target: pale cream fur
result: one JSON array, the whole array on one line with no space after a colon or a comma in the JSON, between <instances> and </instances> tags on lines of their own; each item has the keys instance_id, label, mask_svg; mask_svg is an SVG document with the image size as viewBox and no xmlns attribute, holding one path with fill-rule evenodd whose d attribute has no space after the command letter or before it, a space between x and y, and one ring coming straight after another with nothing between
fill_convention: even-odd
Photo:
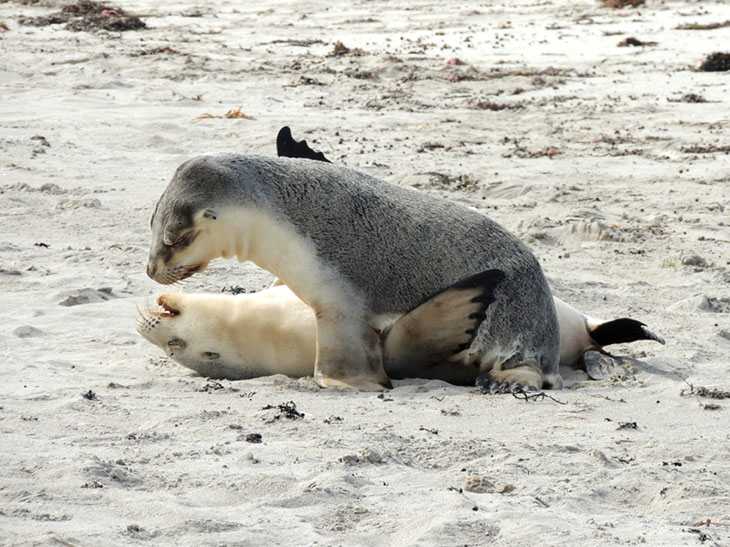
<instances>
[{"instance_id":1,"label":"pale cream fur","mask_svg":"<svg viewBox=\"0 0 730 547\"><path fill-rule=\"evenodd\" d=\"M554 297L560 330L560 365L574 366L583 356L586 351L594 349L600 349L589 335L589 331L605 321L589 317L558 298Z\"/></svg>"},{"instance_id":2,"label":"pale cream fur","mask_svg":"<svg viewBox=\"0 0 730 547\"><path fill-rule=\"evenodd\" d=\"M138 323L138 331L151 342L163 348L175 360L195 370L205 352L220 353L220 362L230 365L244 364L251 377L278 374L299 377L313 374L315 357L315 314L284 285L258 293L240 295L235 298L225 295L167 294L160 296L159 303L167 308L179 311L178 315L157 315L152 313L147 316L161 320L156 326L146 329L142 320ZM185 348L171 350L168 346L169 339L184 340Z\"/></svg>"}]
</instances>

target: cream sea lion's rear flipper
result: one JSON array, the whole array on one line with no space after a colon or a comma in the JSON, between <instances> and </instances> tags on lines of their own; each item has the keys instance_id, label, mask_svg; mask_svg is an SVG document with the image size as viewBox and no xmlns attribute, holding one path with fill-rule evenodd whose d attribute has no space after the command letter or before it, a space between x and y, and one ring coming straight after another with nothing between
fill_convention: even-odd
<instances>
[{"instance_id":1,"label":"cream sea lion's rear flipper","mask_svg":"<svg viewBox=\"0 0 730 547\"><path fill-rule=\"evenodd\" d=\"M581 360L581 368L583 368L591 379L596 380L602 380L608 378L626 378L633 379L634 375L624 366L621 359L600 351L590 350L585 352Z\"/></svg>"},{"instance_id":2,"label":"cream sea lion's rear flipper","mask_svg":"<svg viewBox=\"0 0 730 547\"><path fill-rule=\"evenodd\" d=\"M383 346L385 368L389 375L396 377L418 376L425 370L433 366L447 362L452 356L461 352L471 345L478 329L485 317L487 308L495 301L494 290L505 277L503 271L494 269L474 275L460 281L440 292L398 319L386 334Z\"/></svg>"}]
</instances>

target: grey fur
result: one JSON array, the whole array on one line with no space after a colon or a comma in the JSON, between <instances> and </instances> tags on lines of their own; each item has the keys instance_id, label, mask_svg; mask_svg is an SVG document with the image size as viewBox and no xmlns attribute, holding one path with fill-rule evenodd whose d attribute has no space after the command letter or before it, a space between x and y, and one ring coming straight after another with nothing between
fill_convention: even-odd
<instances>
[{"instance_id":1,"label":"grey fur","mask_svg":"<svg viewBox=\"0 0 730 547\"><path fill-rule=\"evenodd\" d=\"M181 233L192 225L193 215L203 209L239 205L265 210L293 226L297 232L313 242L320 261L334 269L354 287L373 316L390 312L405 313L435 293L469 275L497 267L505 273L505 279L495 291L496 299L475 337L471 353L483 354L498 353L504 369L527 364L539 369L552 385L558 384L559 332L552 295L537 259L525 245L499 225L480 213L449 201L387 183L344 167L301 159L271 158L247 155L198 156L181 165L159 201L152 220L153 242L150 257L166 256L171 251L162 242L161 234Z\"/></svg>"}]
</instances>

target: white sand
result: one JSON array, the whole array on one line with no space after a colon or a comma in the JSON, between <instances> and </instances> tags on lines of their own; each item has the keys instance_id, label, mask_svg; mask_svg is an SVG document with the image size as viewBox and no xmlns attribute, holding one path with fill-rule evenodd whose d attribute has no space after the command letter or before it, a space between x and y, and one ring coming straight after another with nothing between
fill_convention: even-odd
<instances>
[{"instance_id":1,"label":"white sand","mask_svg":"<svg viewBox=\"0 0 730 547\"><path fill-rule=\"evenodd\" d=\"M728 46L728 30L676 31L678 23L730 21L730 5L717 2L653 2L639 9L608 10L593 2L422 2L357 0L350 9L322 1L232 2L166 3L138 0L121 4L147 21L146 31L90 33L19 25L19 16L55 12L62 2L0 2L0 18L10 29L0 35L0 519L0 545L100 545L603 545L607 544L724 545L730 544L730 401L680 395L689 384L730 391L730 162L726 153L688 153L688 146L730 146L729 74L691 71L705 55ZM487 395L437 382L404 381L384 395L319 390L310 379L271 378L214 384L169 361L134 331L135 307L165 290L144 276L151 210L179 162L199 152L239 151L274 155L276 131L286 124L333 160L479 208L529 243L541 260L557 295L594 316L639 318L668 340L666 346L648 342L616 347L614 353L635 359L633 380L595 382L568 372L566 390L549 393L564 404ZM220 261L184 284L183 291L219 292L224 286L264 287L271 277L252 266ZM189 120L205 112L218 115L238 106L256 119ZM294 400L304 419L291 420L263 407ZM364 55L328 56L337 39ZM653 47L616 47L628 36L659 43ZM706 103L671 102L690 92L704 96ZM496 111L474 108L479 102L523 107ZM165 46L180 52L137 54ZM262 436L260 445L245 441L252 432ZM457 56L465 65L444 64Z\"/></svg>"}]
</instances>

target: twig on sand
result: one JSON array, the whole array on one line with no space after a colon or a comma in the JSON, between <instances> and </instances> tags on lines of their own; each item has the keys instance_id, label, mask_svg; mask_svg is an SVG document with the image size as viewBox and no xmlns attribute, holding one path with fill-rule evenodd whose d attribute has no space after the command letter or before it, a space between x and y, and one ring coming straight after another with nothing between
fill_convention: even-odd
<instances>
[{"instance_id":1,"label":"twig on sand","mask_svg":"<svg viewBox=\"0 0 730 547\"><path fill-rule=\"evenodd\" d=\"M720 522L710 521L712 520L708 518L708 519L696 523L693 525L698 527L702 526L706 526L708 527L712 524L714 526L730 526L730 523Z\"/></svg>"},{"instance_id":2,"label":"twig on sand","mask_svg":"<svg viewBox=\"0 0 730 547\"><path fill-rule=\"evenodd\" d=\"M542 400L547 398L559 404L564 405L568 403L560 401L549 395L544 392L532 392L521 389L519 390L511 391L513 397L526 401L535 400Z\"/></svg>"},{"instance_id":3,"label":"twig on sand","mask_svg":"<svg viewBox=\"0 0 730 547\"><path fill-rule=\"evenodd\" d=\"M680 30L714 30L720 28L730 27L730 20L726 20L728 21L711 23L708 24L694 23L681 24L675 27L675 29Z\"/></svg>"}]
</instances>

